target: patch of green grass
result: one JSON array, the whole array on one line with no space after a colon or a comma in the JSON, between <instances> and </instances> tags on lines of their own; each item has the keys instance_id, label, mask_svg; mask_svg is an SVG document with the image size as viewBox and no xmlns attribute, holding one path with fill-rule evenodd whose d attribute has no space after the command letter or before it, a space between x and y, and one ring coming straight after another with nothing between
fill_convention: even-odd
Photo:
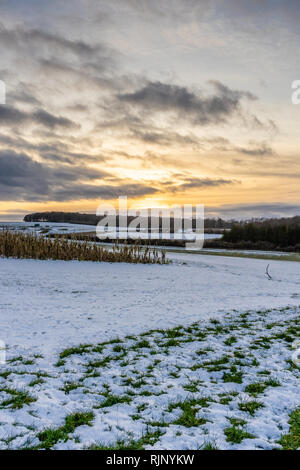
<instances>
[{"instance_id":1,"label":"patch of green grass","mask_svg":"<svg viewBox=\"0 0 300 470\"><path fill-rule=\"evenodd\" d=\"M176 379L177 378L181 377L180 376L178 373L178 372L173 371L169 373L169 376Z\"/></svg>"},{"instance_id":2,"label":"patch of green grass","mask_svg":"<svg viewBox=\"0 0 300 470\"><path fill-rule=\"evenodd\" d=\"M65 431L63 427L62 428L52 429L48 429L39 433L37 436L40 441L42 444L41 448L47 449L51 449L57 442L61 441L66 442L68 439L68 435Z\"/></svg>"},{"instance_id":3,"label":"patch of green grass","mask_svg":"<svg viewBox=\"0 0 300 470\"><path fill-rule=\"evenodd\" d=\"M229 404L233 399L233 397L228 393L229 394L224 393L219 395L220 399L219 403L225 405Z\"/></svg>"},{"instance_id":4,"label":"patch of green grass","mask_svg":"<svg viewBox=\"0 0 300 470\"><path fill-rule=\"evenodd\" d=\"M213 442L208 442L204 444L200 449L206 451L213 451L218 450L218 449L217 445Z\"/></svg>"},{"instance_id":5,"label":"patch of green grass","mask_svg":"<svg viewBox=\"0 0 300 470\"><path fill-rule=\"evenodd\" d=\"M139 439L137 440L120 440L113 444L108 446L99 444L91 446L89 450L143 450L147 444L148 445L153 446L159 439L163 434L162 430L157 430L153 432L148 432Z\"/></svg>"},{"instance_id":6,"label":"patch of green grass","mask_svg":"<svg viewBox=\"0 0 300 470\"><path fill-rule=\"evenodd\" d=\"M170 413L174 409L179 407L182 411L182 415L171 424L176 424L181 426L188 427L200 426L206 423L208 421L204 418L199 418L196 416L198 412L200 407L208 407L209 405L208 403L209 399L204 397L199 399L192 399L170 404L168 410Z\"/></svg>"},{"instance_id":7,"label":"patch of green grass","mask_svg":"<svg viewBox=\"0 0 300 470\"><path fill-rule=\"evenodd\" d=\"M272 344L272 339L271 337L263 336L256 339L255 339L250 347L250 349L255 349L253 350L262 349L270 349L270 348Z\"/></svg>"},{"instance_id":8,"label":"patch of green grass","mask_svg":"<svg viewBox=\"0 0 300 470\"><path fill-rule=\"evenodd\" d=\"M266 370L261 370L263 371L258 371L257 374L260 375L269 375L272 373L270 371Z\"/></svg>"},{"instance_id":9,"label":"patch of green grass","mask_svg":"<svg viewBox=\"0 0 300 470\"><path fill-rule=\"evenodd\" d=\"M146 409L148 405L145 403L144 403L140 405L137 405L137 409L138 413L141 413L142 412Z\"/></svg>"},{"instance_id":10,"label":"patch of green grass","mask_svg":"<svg viewBox=\"0 0 300 470\"><path fill-rule=\"evenodd\" d=\"M227 368L227 364L229 363L229 357L227 356L223 356L220 358L215 360L203 362L202 367L204 367L210 372L215 372L223 370Z\"/></svg>"},{"instance_id":11,"label":"patch of green grass","mask_svg":"<svg viewBox=\"0 0 300 470\"><path fill-rule=\"evenodd\" d=\"M176 347L180 346L180 342L173 338L170 339L162 345L165 347Z\"/></svg>"},{"instance_id":12,"label":"patch of green grass","mask_svg":"<svg viewBox=\"0 0 300 470\"><path fill-rule=\"evenodd\" d=\"M244 420L239 418L231 417L229 418L228 418L230 422L233 426L243 426L247 424L248 423Z\"/></svg>"},{"instance_id":13,"label":"patch of green grass","mask_svg":"<svg viewBox=\"0 0 300 470\"><path fill-rule=\"evenodd\" d=\"M72 391L76 389L81 386L77 383L73 382L69 383L65 383L63 387L60 390L64 391L67 395L68 394Z\"/></svg>"},{"instance_id":14,"label":"patch of green grass","mask_svg":"<svg viewBox=\"0 0 300 470\"><path fill-rule=\"evenodd\" d=\"M268 381L262 382L258 382L250 384L245 387L245 392L246 392L253 396L257 396L259 394L264 392L266 388L271 387L275 387L280 386L280 384L277 380L273 379L269 379Z\"/></svg>"},{"instance_id":15,"label":"patch of green grass","mask_svg":"<svg viewBox=\"0 0 300 470\"><path fill-rule=\"evenodd\" d=\"M235 350L234 353L234 357L238 358L239 359L243 359L247 356L244 353L238 350Z\"/></svg>"},{"instance_id":16,"label":"patch of green grass","mask_svg":"<svg viewBox=\"0 0 300 470\"><path fill-rule=\"evenodd\" d=\"M206 351L202 349L201 349L197 351L196 350L196 354L199 356L202 356L207 355L207 351Z\"/></svg>"},{"instance_id":17,"label":"patch of green grass","mask_svg":"<svg viewBox=\"0 0 300 470\"><path fill-rule=\"evenodd\" d=\"M224 343L225 345L230 346L235 343L237 342L237 341L236 337L232 336L228 338L224 341Z\"/></svg>"},{"instance_id":18,"label":"patch of green grass","mask_svg":"<svg viewBox=\"0 0 300 470\"><path fill-rule=\"evenodd\" d=\"M245 388L245 392L246 392L253 396L257 396L258 394L263 393L267 386L265 383L257 382L258 383L253 383L246 386Z\"/></svg>"},{"instance_id":19,"label":"patch of green grass","mask_svg":"<svg viewBox=\"0 0 300 470\"><path fill-rule=\"evenodd\" d=\"M59 359L64 359L71 356L72 355L81 355L90 351L90 348L93 347L89 344L80 344L79 346L75 347L68 348L61 352L59 357L61 358Z\"/></svg>"},{"instance_id":20,"label":"patch of green grass","mask_svg":"<svg viewBox=\"0 0 300 470\"><path fill-rule=\"evenodd\" d=\"M87 412L83 413L78 412L70 415L65 418L65 424L57 429L47 429L41 432L37 436L42 444L41 447L45 449L49 449L54 446L57 442L62 441L66 442L69 438L69 434L73 433L77 427L84 425L89 425L90 427L95 415L91 412Z\"/></svg>"},{"instance_id":21,"label":"patch of green grass","mask_svg":"<svg viewBox=\"0 0 300 470\"><path fill-rule=\"evenodd\" d=\"M279 381L275 379L269 378L271 379L269 379L264 383L269 387L279 387L281 385Z\"/></svg>"},{"instance_id":22,"label":"patch of green grass","mask_svg":"<svg viewBox=\"0 0 300 470\"><path fill-rule=\"evenodd\" d=\"M199 381L195 380L197 381L192 381L188 384L187 385L183 385L183 389L192 393L196 393L198 391Z\"/></svg>"},{"instance_id":23,"label":"patch of green grass","mask_svg":"<svg viewBox=\"0 0 300 470\"><path fill-rule=\"evenodd\" d=\"M43 382L45 381L41 378L37 378L33 380L29 383L30 388L31 387L33 387L37 385L45 383Z\"/></svg>"},{"instance_id":24,"label":"patch of green grass","mask_svg":"<svg viewBox=\"0 0 300 470\"><path fill-rule=\"evenodd\" d=\"M239 425L234 425L232 426L224 429L224 433L226 437L226 441L229 442L236 444L240 444L245 438L252 439L256 437L246 431Z\"/></svg>"},{"instance_id":25,"label":"patch of green grass","mask_svg":"<svg viewBox=\"0 0 300 470\"><path fill-rule=\"evenodd\" d=\"M136 388L134 389L140 388L145 385L147 385L147 383L143 378L139 378L138 380L133 379L135 378L129 377L127 379L123 381L123 384L126 386Z\"/></svg>"},{"instance_id":26,"label":"patch of green grass","mask_svg":"<svg viewBox=\"0 0 300 470\"><path fill-rule=\"evenodd\" d=\"M12 372L13 371L3 371L5 372L1 372L0 375L1 378L7 379L8 377Z\"/></svg>"},{"instance_id":27,"label":"patch of green grass","mask_svg":"<svg viewBox=\"0 0 300 470\"><path fill-rule=\"evenodd\" d=\"M281 332L274 336L274 339L281 339L287 342L287 343L291 343L298 337L299 337L300 332L300 328L297 326L289 326L285 331Z\"/></svg>"},{"instance_id":28,"label":"patch of green grass","mask_svg":"<svg viewBox=\"0 0 300 470\"><path fill-rule=\"evenodd\" d=\"M291 413L289 422L290 426L290 429L288 434L282 436L279 442L278 442L282 447L285 450L296 450L300 448L300 408L298 408Z\"/></svg>"},{"instance_id":29,"label":"patch of green grass","mask_svg":"<svg viewBox=\"0 0 300 470\"><path fill-rule=\"evenodd\" d=\"M264 404L255 400L254 401L250 401L241 403L240 402L238 406L241 411L247 412L252 416L253 416L255 412L259 409L264 407Z\"/></svg>"},{"instance_id":30,"label":"patch of green grass","mask_svg":"<svg viewBox=\"0 0 300 470\"><path fill-rule=\"evenodd\" d=\"M60 360L56 362L55 367L61 367L65 365L65 361L64 360Z\"/></svg>"},{"instance_id":31,"label":"patch of green grass","mask_svg":"<svg viewBox=\"0 0 300 470\"><path fill-rule=\"evenodd\" d=\"M140 341L135 344L134 349L139 348L139 349L142 348L150 348L151 346L149 342L150 341L148 341L144 339Z\"/></svg>"},{"instance_id":32,"label":"patch of green grass","mask_svg":"<svg viewBox=\"0 0 300 470\"><path fill-rule=\"evenodd\" d=\"M132 401L131 397L130 397L126 395L120 396L111 394L106 397L106 400L105 400L95 407L96 408L101 408L110 407L116 404L129 403Z\"/></svg>"},{"instance_id":33,"label":"patch of green grass","mask_svg":"<svg viewBox=\"0 0 300 470\"><path fill-rule=\"evenodd\" d=\"M195 334L195 338L199 341L204 341L206 339L207 335L207 333L203 331L199 331Z\"/></svg>"},{"instance_id":34,"label":"patch of green grass","mask_svg":"<svg viewBox=\"0 0 300 470\"><path fill-rule=\"evenodd\" d=\"M241 371L237 371L236 367L234 366L233 365L230 369L230 372L224 372L222 379L223 379L223 382L228 383L236 383L241 384L243 380L243 375Z\"/></svg>"},{"instance_id":35,"label":"patch of green grass","mask_svg":"<svg viewBox=\"0 0 300 470\"><path fill-rule=\"evenodd\" d=\"M35 398L31 396L25 391L21 391L14 389L9 388L5 388L0 390L5 392L11 396L10 398L3 400L0 404L0 409L2 408L19 409L23 408L24 405L28 405L36 401L36 398Z\"/></svg>"},{"instance_id":36,"label":"patch of green grass","mask_svg":"<svg viewBox=\"0 0 300 470\"><path fill-rule=\"evenodd\" d=\"M113 359L111 356L106 356L102 359L96 360L95 361L91 361L88 363L88 367L93 369L96 368L103 368L107 366Z\"/></svg>"},{"instance_id":37,"label":"patch of green grass","mask_svg":"<svg viewBox=\"0 0 300 470\"><path fill-rule=\"evenodd\" d=\"M289 367L288 368L289 371L292 371L299 370L297 365L290 359L289 359L286 361Z\"/></svg>"},{"instance_id":38,"label":"patch of green grass","mask_svg":"<svg viewBox=\"0 0 300 470\"><path fill-rule=\"evenodd\" d=\"M24 360L22 356L16 356L18 357L14 357L6 361L9 363L22 362L24 361L22 360Z\"/></svg>"},{"instance_id":39,"label":"patch of green grass","mask_svg":"<svg viewBox=\"0 0 300 470\"><path fill-rule=\"evenodd\" d=\"M94 418L94 413L92 412L77 412L67 416L65 419L65 424L64 429L69 433L73 433L77 427L84 425L88 425L90 426Z\"/></svg>"},{"instance_id":40,"label":"patch of green grass","mask_svg":"<svg viewBox=\"0 0 300 470\"><path fill-rule=\"evenodd\" d=\"M177 338L184 335L184 333L181 326L180 326L173 329L169 329L164 331L164 333L168 338L172 339Z\"/></svg>"}]
</instances>

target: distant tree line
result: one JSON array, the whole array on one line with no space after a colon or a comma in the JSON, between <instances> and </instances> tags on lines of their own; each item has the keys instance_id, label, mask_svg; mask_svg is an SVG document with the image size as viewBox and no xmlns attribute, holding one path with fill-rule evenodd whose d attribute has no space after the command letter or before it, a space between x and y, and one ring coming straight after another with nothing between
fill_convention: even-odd
<instances>
[{"instance_id":1,"label":"distant tree line","mask_svg":"<svg viewBox=\"0 0 300 470\"><path fill-rule=\"evenodd\" d=\"M97 216L94 214L88 214L72 212L39 212L35 213L29 214L24 217L24 222L38 222L61 223L69 223L76 224L93 225L97 225L101 217Z\"/></svg>"},{"instance_id":2,"label":"distant tree line","mask_svg":"<svg viewBox=\"0 0 300 470\"><path fill-rule=\"evenodd\" d=\"M292 218L272 219L255 222L234 224L229 231L225 231L221 240L209 241L205 246L215 247L264 250L272 250L293 251L300 252L300 217L297 216Z\"/></svg>"},{"instance_id":3,"label":"distant tree line","mask_svg":"<svg viewBox=\"0 0 300 470\"><path fill-rule=\"evenodd\" d=\"M24 222L36 222L63 223L81 224L88 225L97 225L99 221L104 217L93 214L89 214L72 212L41 212L39 213L35 213L29 214L24 217ZM217 229L215 230L227 229L233 226L236 221L226 221L220 218L205 218L205 229ZM170 218L170 231L173 232L174 228L174 218ZM132 216L128 216L127 221L128 224L136 218ZM192 225L194 229L196 226L196 221L197 220L193 219ZM159 222L159 226L162 227L162 219L160 216ZM150 220L149 218L149 227L151 227ZM118 216L117 218L117 226L118 224Z\"/></svg>"}]
</instances>

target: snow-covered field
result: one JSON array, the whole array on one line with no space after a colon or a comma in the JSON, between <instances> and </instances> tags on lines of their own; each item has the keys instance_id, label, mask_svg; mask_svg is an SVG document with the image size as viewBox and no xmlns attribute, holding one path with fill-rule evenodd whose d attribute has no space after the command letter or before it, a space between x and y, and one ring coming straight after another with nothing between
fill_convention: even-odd
<instances>
[{"instance_id":1,"label":"snow-covered field","mask_svg":"<svg viewBox=\"0 0 300 470\"><path fill-rule=\"evenodd\" d=\"M270 261L271 281L265 276L266 260L229 258L193 254L172 253L170 266L0 259L0 339L7 344L7 364L0 366L0 447L22 448L27 447L84 448L92 445L109 446L134 440L135 444L157 448L194 449L212 445L221 448L274 448L282 433L288 432L288 415L300 405L299 371L289 363L292 351L290 341L286 341L287 329L293 326L288 339L295 339L299 330L300 270L298 262ZM81 344L89 346L66 350ZM260 386L247 387L258 382Z\"/></svg>"},{"instance_id":2,"label":"snow-covered field","mask_svg":"<svg viewBox=\"0 0 300 470\"><path fill-rule=\"evenodd\" d=\"M158 327L164 328L218 316L233 310L273 308L300 304L300 267L298 263L272 261L269 268L274 280L270 282L265 275L266 261L253 259L240 259L176 253L167 255L174 262L165 266L77 262L0 259L0 285L1 293L0 304L1 338L11 347L52 354L65 347L84 342L107 340L121 334L139 333L146 329Z\"/></svg>"},{"instance_id":3,"label":"snow-covered field","mask_svg":"<svg viewBox=\"0 0 300 470\"><path fill-rule=\"evenodd\" d=\"M91 232L95 231L95 226L93 225L74 224L66 223L60 223L40 222L36 223L30 222L0 222L0 228L8 228L11 230L16 230L24 232L33 232L38 234L46 231L50 234L63 234L83 232Z\"/></svg>"}]
</instances>

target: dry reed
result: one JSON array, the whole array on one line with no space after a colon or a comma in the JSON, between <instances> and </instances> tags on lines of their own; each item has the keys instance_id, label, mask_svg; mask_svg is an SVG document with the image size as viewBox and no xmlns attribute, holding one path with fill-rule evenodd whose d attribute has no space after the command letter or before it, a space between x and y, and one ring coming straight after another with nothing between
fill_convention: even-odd
<instances>
[{"instance_id":1,"label":"dry reed","mask_svg":"<svg viewBox=\"0 0 300 470\"><path fill-rule=\"evenodd\" d=\"M46 260L72 260L101 262L118 262L152 264L167 264L166 256L164 251L159 252L157 249L148 247L143 248L138 244L128 246L126 243L122 245L116 244L110 248L104 247L88 241L76 241L74 235L74 239L69 240L63 237L46 238L35 234L25 234L4 229L0 231L0 256L5 257Z\"/></svg>"}]
</instances>

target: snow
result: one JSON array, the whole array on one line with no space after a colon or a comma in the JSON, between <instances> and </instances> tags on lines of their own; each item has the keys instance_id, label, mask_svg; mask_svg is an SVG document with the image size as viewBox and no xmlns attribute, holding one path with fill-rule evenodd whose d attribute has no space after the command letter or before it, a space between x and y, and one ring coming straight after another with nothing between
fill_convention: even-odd
<instances>
[{"instance_id":1,"label":"snow","mask_svg":"<svg viewBox=\"0 0 300 470\"><path fill-rule=\"evenodd\" d=\"M99 341L125 334L138 333L149 328L174 326L183 322L186 324L213 316L221 316L225 312L236 310L271 308L300 304L300 270L298 262L272 261L269 270L274 280L269 281L265 274L266 260L227 258L204 255L173 253L167 256L174 262L169 265L142 265L77 262L0 259L0 312L1 338L12 350L25 349L34 350L50 355L65 347L84 342Z\"/></svg>"},{"instance_id":2,"label":"snow","mask_svg":"<svg viewBox=\"0 0 300 470\"><path fill-rule=\"evenodd\" d=\"M8 228L11 230L16 230L24 232L32 232L39 233L47 228L49 234L53 234L87 232L95 232L95 226L93 225L76 224L66 223L37 222L0 222L0 228Z\"/></svg>"},{"instance_id":3,"label":"snow","mask_svg":"<svg viewBox=\"0 0 300 470\"><path fill-rule=\"evenodd\" d=\"M79 411L93 409L95 417L92 425L79 426L67 442L59 441L54 448L75 449L99 443L110 445L129 436L128 431L136 440L145 433L147 422L165 419L173 423L180 417L180 408L175 408L170 415L167 411L169 404L192 396L184 387L195 380L199 380L198 398L208 393L215 401L207 408L199 409L199 416L207 420L205 426L186 428L177 424L169 425L153 448L194 449L213 441L221 448L274 448L282 432L288 432L288 414L299 405L299 375L286 369L286 362L293 352L281 340L273 343L271 349L251 350L252 355L260 364L254 368L245 364L243 384L226 383L221 380L223 372L209 372L204 369L190 370L199 348L206 350L205 360L210 362L234 350L223 346L230 334L212 335L203 341L196 339L179 347L170 348L168 356L162 347L152 357L147 348L142 348L138 356L132 349L135 339L123 339L127 335L137 335L148 330L172 328L181 325L188 327L196 321L198 329L207 328L213 318L226 325L240 321L239 314L250 311L249 330L231 333L238 338L234 347L250 351L250 342L273 332L265 329L265 324L275 322L288 324L299 317L300 293L300 266L297 262L273 261L180 253L168 253L171 265L134 265L130 264L0 259L0 338L7 346L7 360L16 359L1 368L0 372L11 371L8 378L0 376L0 388L5 385L16 389L29 391L37 400L18 410L0 406L0 448L18 448L39 445L37 432L47 428L62 426L66 415ZM223 430L230 425L228 417L245 418L245 413L239 409L239 402L252 400L244 389L247 384L270 378L257 375L267 369L281 383L280 387L269 388L263 395L264 407L251 416L246 415L247 431L256 437L234 445L226 441ZM149 396L136 395L130 403L119 403L104 410L96 407L104 400L105 385L115 396L124 393L123 376L138 379L138 373L145 374L154 359L162 360L161 365L153 373L156 379L147 379L148 384L140 389L160 393ZM129 364L122 366L111 344L106 346L105 354L89 352L85 354L72 356L59 367L54 366L65 348L82 344L96 344L115 338L121 338L128 353ZM116 357L109 367L99 367L99 376L87 376L86 371L91 360L102 360L104 356ZM226 405L219 404L219 394L237 392L239 396ZM42 385L29 386L38 371L49 374ZM149 333L147 337L154 349L164 336L159 333ZM65 385L74 382L82 385L68 393L62 390ZM139 406L145 403L147 407L141 414L141 419L132 419ZM0 403L11 395L3 389L0 393ZM273 279L269 281L265 274L266 264L270 264L269 270ZM255 313L266 309L270 312L264 315ZM169 375L178 372L178 379Z\"/></svg>"}]
</instances>

